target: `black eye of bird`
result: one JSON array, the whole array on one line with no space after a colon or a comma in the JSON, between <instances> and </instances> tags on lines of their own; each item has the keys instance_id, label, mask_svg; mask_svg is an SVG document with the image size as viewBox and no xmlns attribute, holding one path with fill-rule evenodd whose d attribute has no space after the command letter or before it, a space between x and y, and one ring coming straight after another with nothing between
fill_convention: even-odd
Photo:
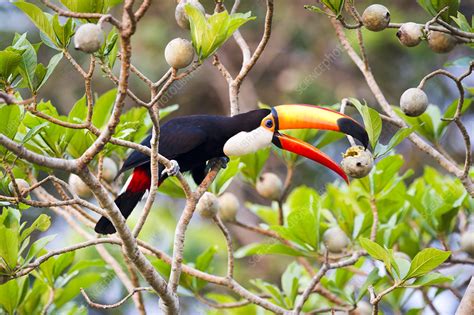
<instances>
[{"instance_id":1,"label":"black eye of bird","mask_svg":"<svg viewBox=\"0 0 474 315\"><path fill-rule=\"evenodd\" d=\"M273 126L273 121L272 120L268 120L265 122L265 126L268 128L272 128Z\"/></svg>"}]
</instances>

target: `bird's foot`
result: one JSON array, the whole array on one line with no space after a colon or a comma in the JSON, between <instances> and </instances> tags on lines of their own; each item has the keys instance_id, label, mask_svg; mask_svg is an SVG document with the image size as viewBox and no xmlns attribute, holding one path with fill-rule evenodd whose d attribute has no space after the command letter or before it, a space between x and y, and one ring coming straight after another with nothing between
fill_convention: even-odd
<instances>
[{"instance_id":1,"label":"bird's foot","mask_svg":"<svg viewBox=\"0 0 474 315\"><path fill-rule=\"evenodd\" d=\"M213 168L217 163L220 163L223 170L224 169L226 168L228 163L231 160L226 156L222 157L216 158L210 160L208 163L208 165L209 169Z\"/></svg>"},{"instance_id":2,"label":"bird's foot","mask_svg":"<svg viewBox=\"0 0 474 315\"><path fill-rule=\"evenodd\" d=\"M178 162L174 160L170 160L170 167L165 169L162 171L162 175L166 174L171 177L171 176L175 176L179 173L180 169Z\"/></svg>"}]
</instances>

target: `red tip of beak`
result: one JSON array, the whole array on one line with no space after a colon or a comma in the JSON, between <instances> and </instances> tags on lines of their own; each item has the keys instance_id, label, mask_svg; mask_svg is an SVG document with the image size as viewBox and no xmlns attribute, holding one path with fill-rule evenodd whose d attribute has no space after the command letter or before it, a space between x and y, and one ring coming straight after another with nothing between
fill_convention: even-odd
<instances>
[{"instance_id":1,"label":"red tip of beak","mask_svg":"<svg viewBox=\"0 0 474 315\"><path fill-rule=\"evenodd\" d=\"M273 143L277 146L283 149L305 157L310 159L318 163L323 165L332 170L342 177L347 184L349 184L349 178L338 164L331 159L328 155L311 145L296 138L286 135L282 134L278 134L274 136Z\"/></svg>"}]
</instances>

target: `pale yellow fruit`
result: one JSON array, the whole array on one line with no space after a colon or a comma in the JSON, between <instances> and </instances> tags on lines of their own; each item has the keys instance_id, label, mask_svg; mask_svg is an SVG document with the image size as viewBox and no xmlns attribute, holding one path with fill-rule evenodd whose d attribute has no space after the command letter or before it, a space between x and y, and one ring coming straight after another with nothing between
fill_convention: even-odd
<instances>
[{"instance_id":1,"label":"pale yellow fruit","mask_svg":"<svg viewBox=\"0 0 474 315\"><path fill-rule=\"evenodd\" d=\"M280 198L283 190L283 184L280 178L276 174L272 173L263 173L258 179L256 185L256 189L259 194L263 197L272 200L276 200Z\"/></svg>"},{"instance_id":2,"label":"pale yellow fruit","mask_svg":"<svg viewBox=\"0 0 474 315\"><path fill-rule=\"evenodd\" d=\"M407 23L402 24L398 31L396 35L401 43L405 46L409 47L413 47L419 44L420 43L423 36L423 34L422 30L423 26L419 24L411 22L407 22Z\"/></svg>"},{"instance_id":3,"label":"pale yellow fruit","mask_svg":"<svg viewBox=\"0 0 474 315\"><path fill-rule=\"evenodd\" d=\"M104 34L101 27L99 25L91 23L87 23L80 26L76 31L74 38L74 44L75 48L84 52L89 53L93 53L99 50L102 44L104 38Z\"/></svg>"},{"instance_id":4,"label":"pale yellow fruit","mask_svg":"<svg viewBox=\"0 0 474 315\"><path fill-rule=\"evenodd\" d=\"M23 179L16 179L15 181L18 188L21 194L23 195L30 187L29 183ZM10 182L8 186L9 190L11 194L14 194L15 191L14 186L12 182Z\"/></svg>"},{"instance_id":5,"label":"pale yellow fruit","mask_svg":"<svg viewBox=\"0 0 474 315\"><path fill-rule=\"evenodd\" d=\"M373 307L368 302L364 301L359 301L357 304L357 308L349 312L350 315L371 315Z\"/></svg>"},{"instance_id":6,"label":"pale yellow fruit","mask_svg":"<svg viewBox=\"0 0 474 315\"><path fill-rule=\"evenodd\" d=\"M349 244L349 239L343 230L338 227L331 227L324 232L323 237L323 241L328 251L332 253L341 253Z\"/></svg>"},{"instance_id":7,"label":"pale yellow fruit","mask_svg":"<svg viewBox=\"0 0 474 315\"><path fill-rule=\"evenodd\" d=\"M372 169L374 165L374 161L372 155L370 151L366 150L361 146L352 146L344 153L342 162L341 163L342 168L346 174L354 178L360 178L364 177L368 175Z\"/></svg>"},{"instance_id":8,"label":"pale yellow fruit","mask_svg":"<svg viewBox=\"0 0 474 315\"><path fill-rule=\"evenodd\" d=\"M390 13L388 9L384 6L379 4L373 4L365 9L362 15L362 21L364 26L368 29L376 32L384 30L388 26L390 22Z\"/></svg>"},{"instance_id":9,"label":"pale yellow fruit","mask_svg":"<svg viewBox=\"0 0 474 315\"><path fill-rule=\"evenodd\" d=\"M165 59L168 64L173 68L178 69L184 68L191 64L194 58L194 49L191 42L185 39L180 38L176 38L169 42L165 49Z\"/></svg>"},{"instance_id":10,"label":"pale yellow fruit","mask_svg":"<svg viewBox=\"0 0 474 315\"><path fill-rule=\"evenodd\" d=\"M238 198L233 194L228 192L227 192L223 194L218 198L219 208L218 214L221 219L228 222L235 221L237 212L238 212L240 206Z\"/></svg>"},{"instance_id":11,"label":"pale yellow fruit","mask_svg":"<svg viewBox=\"0 0 474 315\"><path fill-rule=\"evenodd\" d=\"M466 232L461 235L461 240L460 242L461 250L467 253L471 256L474 256L474 231L469 231L471 232Z\"/></svg>"},{"instance_id":12,"label":"pale yellow fruit","mask_svg":"<svg viewBox=\"0 0 474 315\"><path fill-rule=\"evenodd\" d=\"M428 44L432 51L436 52L437 53L447 53L453 50L457 43L457 42L456 38L448 34L442 32L434 31L430 31L428 34Z\"/></svg>"},{"instance_id":13,"label":"pale yellow fruit","mask_svg":"<svg viewBox=\"0 0 474 315\"><path fill-rule=\"evenodd\" d=\"M118 168L116 163L115 163L113 159L106 157L103 161L102 174L102 178L106 181L110 183L111 182L115 179L118 173Z\"/></svg>"},{"instance_id":14,"label":"pale yellow fruit","mask_svg":"<svg viewBox=\"0 0 474 315\"><path fill-rule=\"evenodd\" d=\"M219 202L216 196L213 194L209 192L205 192L199 200L196 206L196 210L202 217L207 218L211 218L215 216L218 212L219 208Z\"/></svg>"},{"instance_id":15,"label":"pale yellow fruit","mask_svg":"<svg viewBox=\"0 0 474 315\"><path fill-rule=\"evenodd\" d=\"M89 188L82 180L80 177L74 174L70 174L68 182L70 187L72 191L80 197L86 199L90 198L92 196L92 192Z\"/></svg>"},{"instance_id":16,"label":"pale yellow fruit","mask_svg":"<svg viewBox=\"0 0 474 315\"><path fill-rule=\"evenodd\" d=\"M428 105L428 98L425 92L418 88L410 88L405 91L402 95L400 99L400 106L403 112L408 116L415 117L420 115L425 112Z\"/></svg>"},{"instance_id":17,"label":"pale yellow fruit","mask_svg":"<svg viewBox=\"0 0 474 315\"><path fill-rule=\"evenodd\" d=\"M175 14L175 18L177 23L181 28L186 29L190 29L190 22L185 10L185 5L188 4L192 5L204 14L205 14L205 10L201 3L199 1L195 0L181 0L177 6L176 5Z\"/></svg>"}]
</instances>

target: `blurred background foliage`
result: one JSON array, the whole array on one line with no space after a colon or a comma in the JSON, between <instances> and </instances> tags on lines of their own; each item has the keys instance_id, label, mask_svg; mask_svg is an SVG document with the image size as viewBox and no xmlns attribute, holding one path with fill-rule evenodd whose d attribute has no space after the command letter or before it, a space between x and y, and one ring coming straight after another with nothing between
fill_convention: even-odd
<instances>
[{"instance_id":1,"label":"blurred background foliage","mask_svg":"<svg viewBox=\"0 0 474 315\"><path fill-rule=\"evenodd\" d=\"M320 166L299 159L292 187L299 187L292 191L285 206L287 216L310 195L317 199L320 224L307 227L318 230L312 235L317 239L302 239L289 227L286 236L300 246L298 254L315 257L322 233L332 225L339 225L353 241L362 235L368 236L372 219L367 200L376 195L382 224L377 235L377 242L390 248L395 247L413 258L422 248L435 243L439 235L449 236L455 230L453 218L460 208L472 211L472 202L457 181L444 176L433 161L405 141L395 149L397 153L378 162L383 174L373 171L369 177L346 187L336 180L334 175ZM243 111L254 109L259 103L273 105L292 103L332 105L347 97L365 100L371 107L378 107L362 76L345 54L326 18L303 9L307 1L277 1L271 40L262 57L243 85L240 100ZM463 56L473 56L473 49L460 46L447 55L433 54L425 43L410 49L400 45L395 35L396 28L377 33L363 30L372 70L387 98L393 105L397 105L402 91L417 84L425 74ZM125 292L109 268L101 261L93 247L51 260L38 273L66 293L63 298L60 293L54 307L59 307L78 294L79 286L88 287L92 299L104 302L117 301ZM162 55L166 44L175 37L191 38L189 33L177 27L174 17L175 1L164 1L152 7L139 25L133 40L132 63L155 81L169 69ZM207 59L185 85L170 89L178 92L168 94L166 105L180 104L169 117L201 113L229 115L227 86L220 73ZM242 205L238 217L240 221L271 226L276 224L276 202L271 203L256 194L253 184L261 170L272 171L284 178L287 164L295 163L291 157L264 150L260 162L243 158L241 162L255 166L242 169L243 180L233 180L228 189L238 195ZM196 215L187 234L185 257L190 262L203 261L201 268L221 274L225 271L225 243L217 227ZM68 62L61 61L39 94L45 108L53 104L59 115L69 116L73 108L84 106L82 79ZM165 252L171 253L175 223L184 205L184 200L161 194L140 236ZM290 256L259 256L237 260L236 279L249 286L249 279L260 278L269 283L280 284L280 277L298 277L303 271L291 264L294 259ZM17 34L27 33L28 40L34 44L41 41L37 30L24 14L9 2L3 0L0 4L0 48L10 45ZM430 17L414 0L379 1L390 9L393 22L426 22ZM260 39L265 11L262 1L243 1L239 12L251 11L256 20L248 23L240 30L253 49ZM443 112L457 98L455 86L443 79L434 79L425 87L431 103ZM52 234L58 235L47 248L59 248L82 240L62 219L49 213L52 217L52 226L42 237ZM465 154L457 129L449 127L435 140L461 162ZM222 314L197 305L190 292L202 288L202 284L183 275L183 292L190 296L189 303L183 303L184 314L207 313ZM240 51L234 41L230 39L219 51L220 59L233 74L240 68L241 58ZM93 92L104 99L114 93L114 85L97 70L93 79ZM338 292L354 274L348 275L339 270L330 276L324 285L349 298L352 292ZM231 227L237 242L242 245L263 242L261 237L238 227ZM149 123L141 113L129 112L133 120L145 121L141 129L127 139L140 141ZM343 138L334 146L323 147L337 161L349 143ZM132 76L130 89L146 100L148 91L141 81ZM474 135L474 112L472 106L463 117L472 139ZM46 64L56 52L43 45L38 52L38 60ZM402 293L390 295L387 312L399 308ZM45 297L34 297L21 307L24 314L37 312L34 301ZM385 123L380 142L387 143L396 130ZM23 213L22 220L33 222L40 214L39 210L31 209ZM263 251L252 246L239 249L238 258ZM253 284L264 293L275 293L268 284L256 279ZM62 309L63 314L76 314L84 300L78 298L79 303ZM255 306L249 306L231 312L235 314L262 313ZM467 15L474 10L474 2L463 1L459 10ZM78 276L78 270L91 270L79 273L81 278L63 288L60 281ZM71 54L82 64L87 64L87 55L71 50ZM223 303L233 298L215 293L207 296ZM133 308L131 304L113 312L117 314L129 314ZM203 4L209 13L214 8L214 1L204 0ZM156 259L153 264L163 273L168 272L165 266ZM115 247L107 246L120 261L122 253ZM140 212L136 211L128 221L133 227ZM357 1L360 11L373 1ZM44 290L38 282L28 295ZM123 150L114 155L117 163L127 153ZM399 196L407 196L407 191L415 201L407 203ZM449 67L450 72L460 74L465 68ZM12 286L29 287L25 282L8 282ZM419 229L415 231L405 219L409 217ZM147 299L147 305L156 310L153 299ZM32 230L31 239L35 240L40 232ZM474 80L472 76L465 81L472 88ZM310 305L321 303L317 298L311 298ZM204 263L215 255L212 265ZM357 112L353 110L348 113L358 118ZM314 140L315 134L302 136ZM128 109L135 105L128 99ZM171 184L163 190L169 191L173 189ZM104 106L111 105L110 101L104 100ZM67 151L72 157L78 153ZM263 252L271 253L271 247ZM218 193L219 187L212 187Z\"/></svg>"}]
</instances>

